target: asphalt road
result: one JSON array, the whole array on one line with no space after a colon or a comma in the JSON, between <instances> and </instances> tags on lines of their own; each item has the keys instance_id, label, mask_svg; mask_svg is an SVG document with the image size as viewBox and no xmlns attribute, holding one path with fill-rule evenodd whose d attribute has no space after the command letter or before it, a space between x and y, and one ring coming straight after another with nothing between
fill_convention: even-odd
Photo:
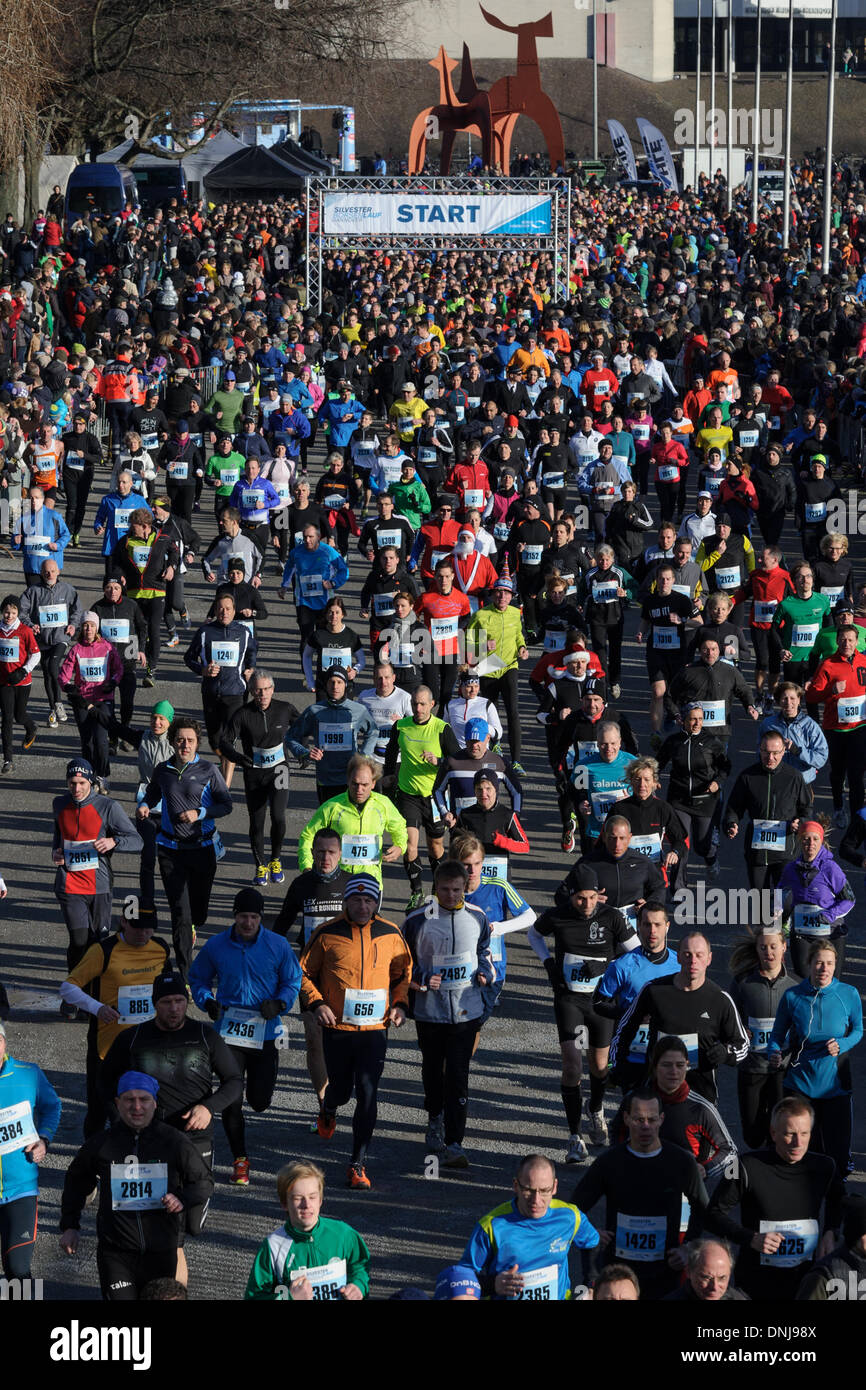
<instances>
[{"instance_id":1,"label":"asphalt road","mask_svg":"<svg viewBox=\"0 0 866 1390\"><path fill-rule=\"evenodd\" d=\"M534 1149L561 1161L567 1137L559 1090L559 1053L546 976L522 934L509 936L509 974L501 1005L484 1029L472 1072L470 1114L465 1145L472 1161L468 1173L434 1175L425 1166L420 1058L411 1023L392 1035L380 1094L379 1121L370 1156L371 1193L350 1195L343 1187L350 1146L348 1113L341 1113L335 1138L326 1145L309 1129L317 1107L304 1067L303 1032L296 1012L290 1019L290 1048L283 1053L275 1103L266 1114L247 1119L252 1178L246 1190L228 1185L229 1151L219 1127L216 1160L217 1187L204 1237L188 1244L192 1299L238 1299L260 1240L281 1221L273 1176L283 1163L302 1156L322 1163L327 1174L325 1213L352 1222L373 1251L371 1295L381 1299L406 1282L431 1290L438 1270L458 1257L476 1219L507 1196L517 1157ZM64 1100L60 1130L42 1171L39 1234L33 1269L49 1299L98 1300L93 1212L86 1215L77 1258L60 1255L56 1235L63 1173L80 1142L84 1106L85 1024L60 1021L56 991L65 971L66 935L53 893L51 799L62 789L65 763L79 749L74 723L50 731L41 679L36 676L30 708L39 725L38 741L30 752L16 751L14 770L0 784L1 867L10 890L0 909L0 972L9 990L13 1013L7 1026L10 1052L41 1065ZM523 821L531 840L531 855L512 859L514 883L538 912L545 909L572 859L560 851L560 828L534 698L525 686L521 698L527 790ZM277 558L270 562L263 592L272 616L259 627L260 661L277 675L277 693L305 705L292 604L276 600ZM210 932L229 926L232 896L253 877L243 796L238 792L233 813L220 827L228 852L218 871L212 900ZM200 714L199 687L182 663L184 644L163 655L155 691L139 690L136 723L145 724L151 703L166 696L178 711ZM626 644L622 707L638 734L642 752L649 752L648 691L643 651L631 640ZM91 506L82 550L68 549L64 577L76 584L87 606L101 594L102 562L93 532ZM292 869L298 833L317 805L311 773L293 772L285 868ZM112 791L131 814L138 777L134 755L119 755L112 763ZM846 979L862 989L864 964L860 904L851 917ZM740 710L733 726L734 773L754 757L754 730ZM399 920L408 892L401 865L387 869L384 913ZM727 957L737 926L709 926L714 952L712 978L725 983ZM741 845L725 842L720 887L729 890L746 884ZM721 1080L721 1111L736 1138L739 1134L733 1071L725 1068ZM116 902L137 889L136 857L117 855ZM348 588L349 624L355 624L366 563L355 556ZM187 585L192 622L202 619L211 593L198 574ZM864 1184L863 1106L855 1113L856 1187ZM18 562L0 559L3 592L21 588ZM560 1196L568 1197L582 1169L560 1167ZM213 534L208 499L194 520L205 538ZM862 1085L863 1056L855 1051L853 1065L857 1095ZM819 779L818 806L830 809L826 775ZM853 539L852 551L863 575L863 540ZM276 910L282 890L270 888L267 902ZM860 901L865 887L859 872L851 878ZM108 471L98 473L99 492L106 487ZM316 452L313 478L321 470L321 451Z\"/></svg>"}]
</instances>

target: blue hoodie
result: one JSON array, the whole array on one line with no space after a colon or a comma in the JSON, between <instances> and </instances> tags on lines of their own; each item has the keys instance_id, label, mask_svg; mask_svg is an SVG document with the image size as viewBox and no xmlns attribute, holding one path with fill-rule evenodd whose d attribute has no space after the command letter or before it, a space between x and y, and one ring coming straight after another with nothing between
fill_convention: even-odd
<instances>
[{"instance_id":1,"label":"blue hoodie","mask_svg":"<svg viewBox=\"0 0 866 1390\"><path fill-rule=\"evenodd\" d=\"M234 1007L256 1011L265 1000L278 999L284 1001L286 1014L290 1011L298 994L302 978L301 970L294 952L286 938L261 926L254 941L243 941L236 937L233 927L209 939L198 953L189 973L189 982L196 1004L203 1009L207 1000L215 997L223 1009ZM264 1023L264 1040L270 1040L282 1033L281 1018L277 1016ZM226 1041L231 1042L231 1036L225 1034Z\"/></svg>"},{"instance_id":2,"label":"blue hoodie","mask_svg":"<svg viewBox=\"0 0 866 1390\"><path fill-rule=\"evenodd\" d=\"M783 1050L790 1051L791 1059L785 1076L786 1088L816 1099L823 1099L850 1094L852 1085L846 1067L840 1072L840 1060L861 1041L863 1034L862 1005L857 989L833 979L826 987L817 988L807 978L782 995L768 1047L768 1056ZM828 1054L825 1044L835 1038L840 1050L838 1058Z\"/></svg>"},{"instance_id":3,"label":"blue hoodie","mask_svg":"<svg viewBox=\"0 0 866 1390\"><path fill-rule=\"evenodd\" d=\"M7 1054L0 1073L0 1112L19 1106L29 1107L36 1133L48 1142L52 1140L59 1124L61 1112L61 1101L40 1068L34 1064L23 1062ZM0 1155L0 1206L38 1192L38 1166L28 1159L23 1147ZM8 1125L22 1121L26 1133L28 1116L25 1108L20 1115L5 1117ZM0 1126L0 1140L4 1132Z\"/></svg>"}]
</instances>

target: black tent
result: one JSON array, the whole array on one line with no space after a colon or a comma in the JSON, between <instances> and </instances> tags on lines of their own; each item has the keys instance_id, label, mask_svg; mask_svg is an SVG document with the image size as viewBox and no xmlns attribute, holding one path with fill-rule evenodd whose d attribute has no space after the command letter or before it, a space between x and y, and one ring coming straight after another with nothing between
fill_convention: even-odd
<instances>
[{"instance_id":1,"label":"black tent","mask_svg":"<svg viewBox=\"0 0 866 1390\"><path fill-rule=\"evenodd\" d=\"M327 159L307 150L293 140L285 139L273 147L274 152L287 163L312 175L333 175L333 167Z\"/></svg>"},{"instance_id":2,"label":"black tent","mask_svg":"<svg viewBox=\"0 0 866 1390\"><path fill-rule=\"evenodd\" d=\"M252 192L262 198L270 194L298 193L303 186L306 172L293 167L280 158L270 148L250 146L229 156L204 176L205 189L210 193L228 191L241 193Z\"/></svg>"}]
</instances>

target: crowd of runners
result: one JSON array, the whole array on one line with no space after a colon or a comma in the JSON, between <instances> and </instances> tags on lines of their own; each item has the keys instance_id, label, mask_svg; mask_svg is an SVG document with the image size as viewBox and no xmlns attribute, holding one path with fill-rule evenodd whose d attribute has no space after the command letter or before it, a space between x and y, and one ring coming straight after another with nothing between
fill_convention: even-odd
<instances>
[{"instance_id":1,"label":"crowd of runners","mask_svg":"<svg viewBox=\"0 0 866 1390\"><path fill-rule=\"evenodd\" d=\"M26 785L28 753L72 717L81 751L57 758L54 804L33 793L27 811L53 836L54 894L39 910L66 926L66 977L57 981L62 1020L87 1019L83 1143L65 1172L59 1247L73 1255L95 1190L99 1281L104 1299L185 1298L187 1261L214 1197L215 1138L228 1149L231 1184L273 1183L285 1222L262 1241L245 1290L247 1299L365 1299L371 1280L362 1195L377 1183L371 1148L391 1029L413 1031L421 1057L423 1154L444 1170L470 1170L471 1066L501 999L519 1016L519 991L507 980L507 936L524 932L546 976L561 1055L562 1151L514 1150L513 1192L467 1231L464 1253L431 1288L406 1287L402 1298L819 1300L866 1267L866 1200L850 1187L854 1087L850 1060L864 1033L850 950L866 858L866 575L856 518L866 394L866 166L837 170L829 275L822 274L821 189L800 177L790 251L782 249L779 209L763 204L757 228L739 195L729 215L721 182L678 197L574 185L570 250L561 263L521 242L505 254L393 245L326 258L322 310L304 304L302 214L296 204L167 207L152 217L87 218L63 229L60 190L30 228L0 228L0 525L6 544L0 605L1 776ZM0 992L0 1248L6 1278L28 1277L36 1241L38 1169L59 1127L62 1101L33 1055L17 1056L14 1012ZM301 1157L251 1155L244 1115L272 1106L288 1014L300 1011L316 1120ZM700 911L684 927L676 905L720 882L721 860L738 865L752 917L706 936ZM359 1229L323 1215L324 1171L310 1156L344 1145ZM556 829L561 853L543 897L525 873L530 820ZM219 824L239 804L249 815L249 856L226 852ZM318 803L294 844L286 826L308 766ZM18 897L16 812L5 814L3 896ZM138 893L122 906L113 885L115 855L138 864ZM134 806L111 793L116 764L138 766ZM738 1115L720 1113L717 1071L735 1068ZM215 881L233 890L231 921L212 914ZM273 674L289 658L293 689ZM184 688L183 710L159 688Z\"/></svg>"}]
</instances>

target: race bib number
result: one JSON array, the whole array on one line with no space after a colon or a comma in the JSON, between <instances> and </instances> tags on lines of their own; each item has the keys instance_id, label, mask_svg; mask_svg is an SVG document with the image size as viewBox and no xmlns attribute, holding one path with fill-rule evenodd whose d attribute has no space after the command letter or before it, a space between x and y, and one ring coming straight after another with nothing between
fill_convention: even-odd
<instances>
[{"instance_id":1,"label":"race bib number","mask_svg":"<svg viewBox=\"0 0 866 1390\"><path fill-rule=\"evenodd\" d=\"M751 848L757 850L773 853L784 853L786 848L787 822L778 820L753 820Z\"/></svg>"},{"instance_id":2,"label":"race bib number","mask_svg":"<svg viewBox=\"0 0 866 1390\"><path fill-rule=\"evenodd\" d=\"M319 746L326 750L343 750L350 749L354 746L353 741L352 726L348 723L318 723L317 739Z\"/></svg>"},{"instance_id":3,"label":"race bib number","mask_svg":"<svg viewBox=\"0 0 866 1390\"><path fill-rule=\"evenodd\" d=\"M755 1053L766 1054L775 1019L771 1018L749 1016L748 1021L748 1028L750 1036L750 1043L751 1051Z\"/></svg>"},{"instance_id":4,"label":"race bib number","mask_svg":"<svg viewBox=\"0 0 866 1390\"><path fill-rule=\"evenodd\" d=\"M339 665L347 669L352 665L352 651L348 648L329 648L321 649L321 656L322 670L327 671L331 666Z\"/></svg>"},{"instance_id":5,"label":"race bib number","mask_svg":"<svg viewBox=\"0 0 866 1390\"><path fill-rule=\"evenodd\" d=\"M387 1006L386 990L382 989L374 990L346 989L345 993L342 1019L343 1023L361 1027L368 1027L380 1024L384 1019Z\"/></svg>"},{"instance_id":6,"label":"race bib number","mask_svg":"<svg viewBox=\"0 0 866 1390\"><path fill-rule=\"evenodd\" d=\"M308 943L313 933L325 922L329 920L329 917L323 916L318 916L305 913L303 917L303 938L305 947ZM336 906L333 915L338 916L342 906Z\"/></svg>"},{"instance_id":7,"label":"race bib number","mask_svg":"<svg viewBox=\"0 0 866 1390\"><path fill-rule=\"evenodd\" d=\"M829 937L832 932L832 926L830 922L824 920L822 909L814 904L804 903L794 905L793 916L795 930L800 934L815 937Z\"/></svg>"},{"instance_id":8,"label":"race bib number","mask_svg":"<svg viewBox=\"0 0 866 1390\"><path fill-rule=\"evenodd\" d=\"M342 1301L339 1291L347 1285L347 1260L335 1258L327 1264L292 1271L292 1281L304 1277L309 1281L312 1287L314 1301Z\"/></svg>"},{"instance_id":9,"label":"race bib number","mask_svg":"<svg viewBox=\"0 0 866 1390\"><path fill-rule=\"evenodd\" d=\"M721 476L710 472L703 477L704 490L709 491L713 497L719 492L721 484Z\"/></svg>"},{"instance_id":10,"label":"race bib number","mask_svg":"<svg viewBox=\"0 0 866 1390\"><path fill-rule=\"evenodd\" d=\"M0 1109L0 1156L20 1150L29 1144L38 1142L39 1137L34 1125L31 1106L27 1100Z\"/></svg>"},{"instance_id":11,"label":"race bib number","mask_svg":"<svg viewBox=\"0 0 866 1390\"><path fill-rule=\"evenodd\" d=\"M75 841L64 840L64 861L67 872L81 872L96 871L99 861L93 840Z\"/></svg>"},{"instance_id":12,"label":"race bib number","mask_svg":"<svg viewBox=\"0 0 866 1390\"><path fill-rule=\"evenodd\" d=\"M582 762L583 760L591 761L598 753L598 744L594 741L578 741L577 746L578 760Z\"/></svg>"},{"instance_id":13,"label":"race bib number","mask_svg":"<svg viewBox=\"0 0 866 1390\"><path fill-rule=\"evenodd\" d=\"M507 540L510 533L510 527L508 523L500 521L495 523L493 529L494 539L502 541Z\"/></svg>"},{"instance_id":14,"label":"race bib number","mask_svg":"<svg viewBox=\"0 0 866 1390\"><path fill-rule=\"evenodd\" d=\"M240 654L240 643L232 640L227 642L211 642L211 661L220 666L236 667Z\"/></svg>"},{"instance_id":15,"label":"race bib number","mask_svg":"<svg viewBox=\"0 0 866 1390\"><path fill-rule=\"evenodd\" d=\"M418 462L422 464L435 463L437 458L437 450L428 446L419 446L418 451Z\"/></svg>"},{"instance_id":16,"label":"race bib number","mask_svg":"<svg viewBox=\"0 0 866 1390\"><path fill-rule=\"evenodd\" d=\"M508 876L508 857L491 856L484 859L481 872L483 877L502 883L506 883Z\"/></svg>"},{"instance_id":17,"label":"race bib number","mask_svg":"<svg viewBox=\"0 0 866 1390\"><path fill-rule=\"evenodd\" d=\"M678 1036L688 1050L688 1059L690 1068L697 1066L699 1053L698 1037L698 1033L688 1033L672 1036Z\"/></svg>"},{"instance_id":18,"label":"race bib number","mask_svg":"<svg viewBox=\"0 0 866 1390\"><path fill-rule=\"evenodd\" d=\"M127 532L129 528L130 520L134 508L116 508L114 511L114 527L118 534Z\"/></svg>"},{"instance_id":19,"label":"race bib number","mask_svg":"<svg viewBox=\"0 0 866 1390\"><path fill-rule=\"evenodd\" d=\"M482 488L464 489L464 506L467 508L481 508L484 504L484 492Z\"/></svg>"},{"instance_id":20,"label":"race bib number","mask_svg":"<svg viewBox=\"0 0 866 1390\"><path fill-rule=\"evenodd\" d=\"M617 599L617 593L618 585L615 581L602 583L596 582L592 584L592 597L594 602L598 604L608 603Z\"/></svg>"},{"instance_id":21,"label":"race bib number","mask_svg":"<svg viewBox=\"0 0 866 1390\"><path fill-rule=\"evenodd\" d=\"M341 841L341 858L346 864L367 863L377 863L380 857L380 840L378 836L369 835L343 835Z\"/></svg>"},{"instance_id":22,"label":"race bib number","mask_svg":"<svg viewBox=\"0 0 866 1390\"><path fill-rule=\"evenodd\" d=\"M676 482L679 478L679 471L678 467L671 465L663 465L658 468L658 480L663 483Z\"/></svg>"},{"instance_id":23,"label":"race bib number","mask_svg":"<svg viewBox=\"0 0 866 1390\"><path fill-rule=\"evenodd\" d=\"M469 952L443 956L434 960L433 971L441 975L440 990L456 990L464 988L471 984L476 965L475 957Z\"/></svg>"},{"instance_id":24,"label":"race bib number","mask_svg":"<svg viewBox=\"0 0 866 1390\"><path fill-rule=\"evenodd\" d=\"M753 448L757 446L759 438L759 431L740 431L739 442L741 448Z\"/></svg>"},{"instance_id":25,"label":"race bib number","mask_svg":"<svg viewBox=\"0 0 866 1390\"><path fill-rule=\"evenodd\" d=\"M265 494L263 490L243 489L241 493L241 500L243 508L248 511L252 512L261 511L264 507Z\"/></svg>"},{"instance_id":26,"label":"race bib number","mask_svg":"<svg viewBox=\"0 0 866 1390\"><path fill-rule=\"evenodd\" d=\"M330 509L337 509L341 508L346 499L344 495L340 494L330 494L324 498L324 505ZM290 495L288 487L286 487L286 500L289 500Z\"/></svg>"},{"instance_id":27,"label":"race bib number","mask_svg":"<svg viewBox=\"0 0 866 1390\"><path fill-rule=\"evenodd\" d=\"M604 820L616 802L626 796L626 791L609 788L602 791L593 791L590 795L594 815L599 822Z\"/></svg>"},{"instance_id":28,"label":"race bib number","mask_svg":"<svg viewBox=\"0 0 866 1390\"><path fill-rule=\"evenodd\" d=\"M615 1240L615 1252L617 1257L640 1262L656 1262L664 1259L667 1227L665 1216L635 1216L624 1213L618 1213Z\"/></svg>"},{"instance_id":29,"label":"race bib number","mask_svg":"<svg viewBox=\"0 0 866 1390\"><path fill-rule=\"evenodd\" d=\"M563 957L563 975L566 986L569 991L585 994L593 992L604 964L603 960L593 957L585 957L574 954L566 953Z\"/></svg>"},{"instance_id":30,"label":"race bib number","mask_svg":"<svg viewBox=\"0 0 866 1390\"><path fill-rule=\"evenodd\" d=\"M836 603L841 599L844 593L844 586L836 587L822 587L819 592L828 598L831 608L835 607Z\"/></svg>"},{"instance_id":31,"label":"race bib number","mask_svg":"<svg viewBox=\"0 0 866 1390\"><path fill-rule=\"evenodd\" d=\"M633 836L629 848L651 859L655 862L660 862L661 856L661 837L657 834L648 834L640 836Z\"/></svg>"},{"instance_id":32,"label":"race bib number","mask_svg":"<svg viewBox=\"0 0 866 1390\"><path fill-rule=\"evenodd\" d=\"M805 521L808 523L817 523L823 521L827 514L827 503L823 502L809 503L805 503Z\"/></svg>"},{"instance_id":33,"label":"race bib number","mask_svg":"<svg viewBox=\"0 0 866 1390\"><path fill-rule=\"evenodd\" d=\"M188 477L189 468L187 460L177 460L170 463L168 470L173 481L185 481Z\"/></svg>"},{"instance_id":34,"label":"race bib number","mask_svg":"<svg viewBox=\"0 0 866 1390\"><path fill-rule=\"evenodd\" d=\"M630 1046L628 1060L634 1063L645 1063L649 1039L649 1024L641 1022Z\"/></svg>"},{"instance_id":35,"label":"race bib number","mask_svg":"<svg viewBox=\"0 0 866 1390\"><path fill-rule=\"evenodd\" d=\"M545 632L544 641L544 651L552 653L564 650L566 641L566 631L551 631L549 630Z\"/></svg>"},{"instance_id":36,"label":"race bib number","mask_svg":"<svg viewBox=\"0 0 866 1390\"><path fill-rule=\"evenodd\" d=\"M238 468L230 468L219 470L219 486L231 490L239 481L240 473Z\"/></svg>"},{"instance_id":37,"label":"race bib number","mask_svg":"<svg viewBox=\"0 0 866 1390\"><path fill-rule=\"evenodd\" d=\"M678 650L680 646L680 634L674 626L653 628L653 645L656 650Z\"/></svg>"},{"instance_id":38,"label":"race bib number","mask_svg":"<svg viewBox=\"0 0 866 1390\"><path fill-rule=\"evenodd\" d=\"M526 544L521 555L521 560L524 565L530 567L537 566L540 564L543 551L543 545L530 545Z\"/></svg>"},{"instance_id":39,"label":"race bib number","mask_svg":"<svg viewBox=\"0 0 866 1390\"><path fill-rule=\"evenodd\" d=\"M402 539L402 531L396 529L376 529L376 534L377 548L393 547L399 551ZM439 553L440 559L443 553Z\"/></svg>"},{"instance_id":40,"label":"race bib number","mask_svg":"<svg viewBox=\"0 0 866 1390\"><path fill-rule=\"evenodd\" d=\"M150 555L150 547L146 546L133 546L131 551L133 563L140 572L143 572L147 565Z\"/></svg>"},{"instance_id":41,"label":"race bib number","mask_svg":"<svg viewBox=\"0 0 866 1390\"><path fill-rule=\"evenodd\" d=\"M84 458L82 454L78 453L67 453L65 456L65 466L74 471L84 471Z\"/></svg>"},{"instance_id":42,"label":"race bib number","mask_svg":"<svg viewBox=\"0 0 866 1390\"><path fill-rule=\"evenodd\" d=\"M141 441L143 449L148 450L155 449L158 445L158 435L155 431L151 433L143 434L141 436Z\"/></svg>"},{"instance_id":43,"label":"race bib number","mask_svg":"<svg viewBox=\"0 0 866 1390\"><path fill-rule=\"evenodd\" d=\"M252 761L255 768L267 769L285 762L285 754L283 744L280 744L265 748L257 747L252 748Z\"/></svg>"},{"instance_id":44,"label":"race bib number","mask_svg":"<svg viewBox=\"0 0 866 1390\"><path fill-rule=\"evenodd\" d=\"M20 650L20 638L16 636L0 639L0 661L8 663L18 663Z\"/></svg>"},{"instance_id":45,"label":"race bib number","mask_svg":"<svg viewBox=\"0 0 866 1390\"><path fill-rule=\"evenodd\" d=\"M238 1007L229 1007L224 1010L219 1021L219 1032L231 1045L249 1049L261 1050L265 1039L266 1019L256 1011Z\"/></svg>"},{"instance_id":46,"label":"race bib number","mask_svg":"<svg viewBox=\"0 0 866 1390\"><path fill-rule=\"evenodd\" d=\"M564 473L560 472L553 473L542 474L541 481L542 486L550 490L556 490L564 488L565 484Z\"/></svg>"},{"instance_id":47,"label":"race bib number","mask_svg":"<svg viewBox=\"0 0 866 1390\"><path fill-rule=\"evenodd\" d=\"M435 618L431 619L430 630L434 643L452 639L456 636L458 629L458 619L456 615L451 617Z\"/></svg>"},{"instance_id":48,"label":"race bib number","mask_svg":"<svg viewBox=\"0 0 866 1390\"><path fill-rule=\"evenodd\" d=\"M753 619L755 623L768 624L772 622L775 611L778 605L778 601L769 600L763 601L756 600L753 605Z\"/></svg>"},{"instance_id":49,"label":"race bib number","mask_svg":"<svg viewBox=\"0 0 866 1390\"><path fill-rule=\"evenodd\" d=\"M143 1164L111 1163L110 1178L112 1210L139 1211L158 1210L162 1205L162 1198L167 1195L167 1163Z\"/></svg>"},{"instance_id":50,"label":"race bib number","mask_svg":"<svg viewBox=\"0 0 866 1390\"><path fill-rule=\"evenodd\" d=\"M120 1016L120 1022L126 1025L147 1021L154 1017L155 1013L152 1000L152 984L147 984L123 986L119 989L116 1008Z\"/></svg>"},{"instance_id":51,"label":"race bib number","mask_svg":"<svg viewBox=\"0 0 866 1390\"><path fill-rule=\"evenodd\" d=\"M31 559L42 558L46 558L50 555L48 539L43 536L27 535L24 540L25 548Z\"/></svg>"},{"instance_id":52,"label":"race bib number","mask_svg":"<svg viewBox=\"0 0 866 1390\"><path fill-rule=\"evenodd\" d=\"M725 590L731 590L737 588L740 582L740 571L738 566L721 568L717 565L714 571L716 581L720 589Z\"/></svg>"},{"instance_id":53,"label":"race bib number","mask_svg":"<svg viewBox=\"0 0 866 1390\"><path fill-rule=\"evenodd\" d=\"M703 711L705 725L720 726L726 724L726 709L724 701L702 701L701 704Z\"/></svg>"},{"instance_id":54,"label":"race bib number","mask_svg":"<svg viewBox=\"0 0 866 1390\"><path fill-rule=\"evenodd\" d=\"M64 627L69 624L68 605L55 605L48 607L39 607L38 612L38 620L41 628Z\"/></svg>"},{"instance_id":55,"label":"race bib number","mask_svg":"<svg viewBox=\"0 0 866 1390\"><path fill-rule=\"evenodd\" d=\"M385 617L394 614L394 593L385 593L373 595L373 612L376 617Z\"/></svg>"},{"instance_id":56,"label":"race bib number","mask_svg":"<svg viewBox=\"0 0 866 1390\"><path fill-rule=\"evenodd\" d=\"M523 1286L520 1294L515 1297L520 1301L533 1300L557 1300L559 1284L559 1267L554 1265L544 1267L527 1271L520 1271L523 1282Z\"/></svg>"},{"instance_id":57,"label":"race bib number","mask_svg":"<svg viewBox=\"0 0 866 1390\"><path fill-rule=\"evenodd\" d=\"M115 643L130 640L130 619L106 619L101 624L101 634L108 641Z\"/></svg>"},{"instance_id":58,"label":"race bib number","mask_svg":"<svg viewBox=\"0 0 866 1390\"><path fill-rule=\"evenodd\" d=\"M632 427L631 432L636 442L647 443L650 436L650 424L636 423Z\"/></svg>"},{"instance_id":59,"label":"race bib number","mask_svg":"<svg viewBox=\"0 0 866 1390\"><path fill-rule=\"evenodd\" d=\"M105 655L100 657L85 658L78 656L78 664L82 680L92 684L101 684L106 680L108 659Z\"/></svg>"},{"instance_id":60,"label":"race bib number","mask_svg":"<svg viewBox=\"0 0 866 1390\"><path fill-rule=\"evenodd\" d=\"M791 649L804 649L813 647L819 631L819 624L805 624L795 623L792 628L791 643Z\"/></svg>"},{"instance_id":61,"label":"race bib number","mask_svg":"<svg viewBox=\"0 0 866 1390\"><path fill-rule=\"evenodd\" d=\"M853 724L861 722L866 718L866 697L840 699L837 703L837 717L840 724Z\"/></svg>"},{"instance_id":62,"label":"race bib number","mask_svg":"<svg viewBox=\"0 0 866 1390\"><path fill-rule=\"evenodd\" d=\"M323 576L317 574L307 575L301 575L299 580L300 586L300 593L305 600L322 598L324 592Z\"/></svg>"},{"instance_id":63,"label":"race bib number","mask_svg":"<svg viewBox=\"0 0 866 1390\"><path fill-rule=\"evenodd\" d=\"M772 1254L761 1253L761 1266L776 1268L793 1268L813 1258L817 1247L819 1235L819 1226L817 1220L811 1219L781 1221L761 1220L759 1227L760 1234L775 1232L782 1233L783 1239L778 1250Z\"/></svg>"}]
</instances>

